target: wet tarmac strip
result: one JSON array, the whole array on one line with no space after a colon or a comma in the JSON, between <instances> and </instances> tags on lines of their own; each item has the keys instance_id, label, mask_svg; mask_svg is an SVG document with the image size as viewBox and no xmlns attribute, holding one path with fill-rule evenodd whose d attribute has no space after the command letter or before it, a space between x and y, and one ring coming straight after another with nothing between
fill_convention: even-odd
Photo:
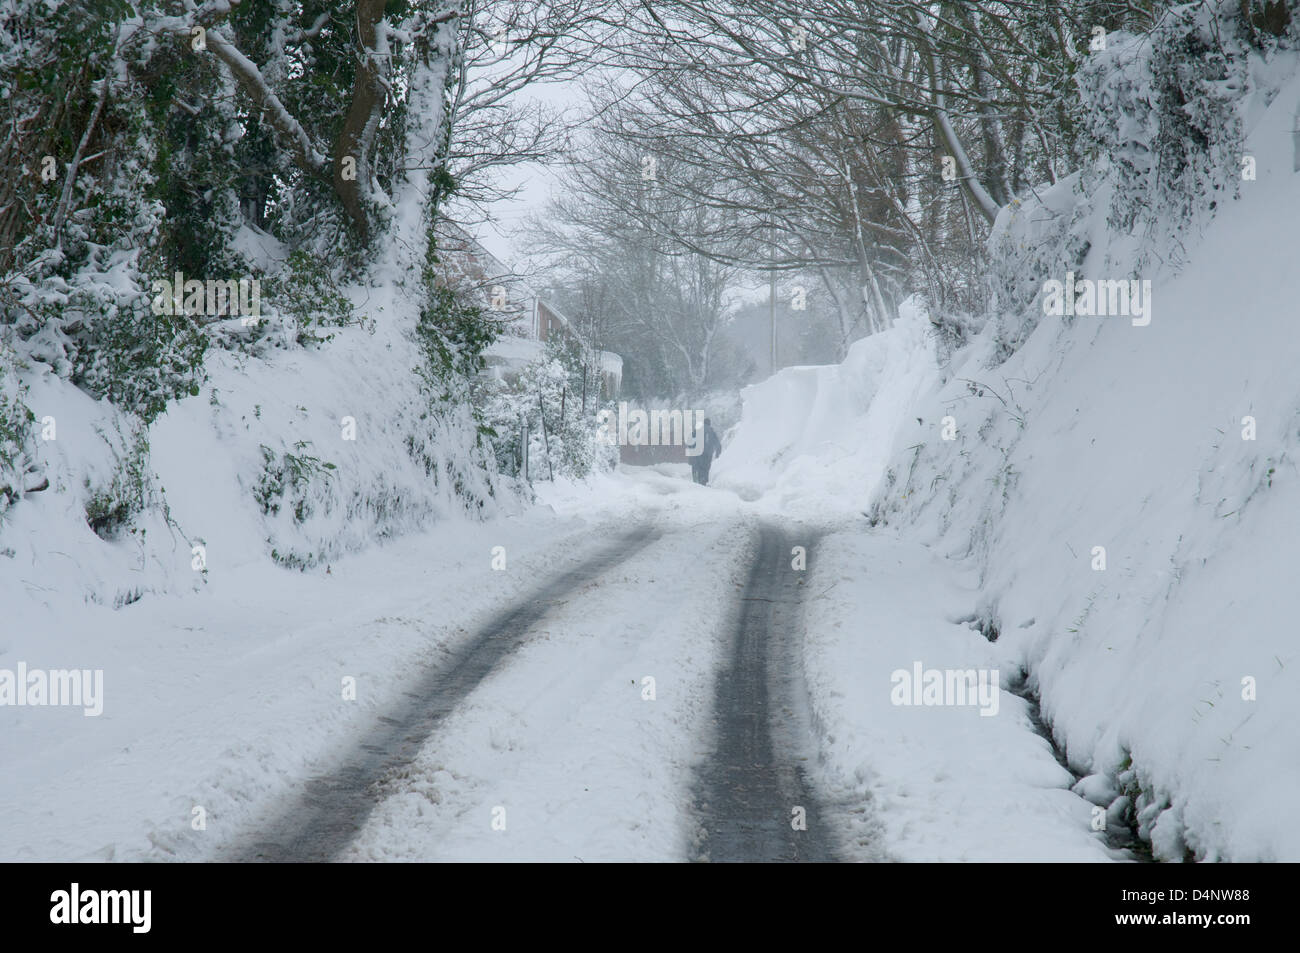
<instances>
[{"instance_id":1,"label":"wet tarmac strip","mask_svg":"<svg viewBox=\"0 0 1300 953\"><path fill-rule=\"evenodd\" d=\"M803 767L815 747L807 723L807 705L801 665L801 598L807 573L792 568L792 542L775 526L763 526L756 557L736 617L729 663L720 670L715 695L715 744L713 754L699 772L696 801L700 827L694 859L712 862L830 862L838 859L824 811L812 794Z\"/></svg>"}]
</instances>

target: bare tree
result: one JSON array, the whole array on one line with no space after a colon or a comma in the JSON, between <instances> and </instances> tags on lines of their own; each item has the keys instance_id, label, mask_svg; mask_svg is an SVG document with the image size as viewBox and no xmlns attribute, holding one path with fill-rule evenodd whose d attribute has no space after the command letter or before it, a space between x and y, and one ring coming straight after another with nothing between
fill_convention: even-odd
<instances>
[{"instance_id":1,"label":"bare tree","mask_svg":"<svg viewBox=\"0 0 1300 953\"><path fill-rule=\"evenodd\" d=\"M589 321L600 326L604 345L621 352L648 389L677 392L700 392L708 377L718 334L728 317L726 296L740 269L694 250L676 237L725 231L724 213L690 201L659 186L660 176L680 173L647 165L628 141L596 128L576 148L566 176L566 189L534 224L536 250L550 255L554 273L583 291Z\"/></svg>"},{"instance_id":2,"label":"bare tree","mask_svg":"<svg viewBox=\"0 0 1300 953\"><path fill-rule=\"evenodd\" d=\"M1058 165L1073 158L1071 121L1061 106L1077 56L1074 43L1096 23L1116 24L1145 14L1131 4L1089 0L1025 2L901 0L635 0L616 53L626 74L596 91L594 120L637 146L645 155L700 173L662 182L664 189L715 210L735 213L710 234L674 236L695 251L732 265L820 275L839 307L842 348L858 335L888 327L903 296L922 290L937 309L977 307L982 240L1001 207L1031 180L1056 180Z\"/></svg>"}]
</instances>

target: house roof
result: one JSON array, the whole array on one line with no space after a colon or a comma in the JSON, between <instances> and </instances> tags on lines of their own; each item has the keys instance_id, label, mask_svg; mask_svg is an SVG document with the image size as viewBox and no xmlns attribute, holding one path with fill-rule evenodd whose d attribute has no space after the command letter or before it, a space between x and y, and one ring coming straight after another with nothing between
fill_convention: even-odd
<instances>
[{"instance_id":1,"label":"house roof","mask_svg":"<svg viewBox=\"0 0 1300 953\"><path fill-rule=\"evenodd\" d=\"M580 338L576 325L551 302L545 299L525 280L489 251L462 226L444 219L436 227L440 263L443 269L443 277L449 286L459 288L477 297L481 295L490 302L493 289L499 286L506 290L506 311L517 311L519 320L514 323L515 338L532 338L536 331L531 320L534 308L543 308L566 328L570 334ZM621 375L623 362L620 355L601 350L600 359L602 372ZM502 347L488 350L503 357L512 349L503 340Z\"/></svg>"}]
</instances>

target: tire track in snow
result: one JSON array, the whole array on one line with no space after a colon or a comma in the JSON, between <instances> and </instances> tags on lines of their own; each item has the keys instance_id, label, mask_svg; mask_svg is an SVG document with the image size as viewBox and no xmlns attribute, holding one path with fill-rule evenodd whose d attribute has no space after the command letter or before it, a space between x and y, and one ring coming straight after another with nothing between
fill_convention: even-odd
<instances>
[{"instance_id":1,"label":"tire track in snow","mask_svg":"<svg viewBox=\"0 0 1300 953\"><path fill-rule=\"evenodd\" d=\"M437 726L504 660L527 640L530 630L574 590L621 564L662 535L647 525L626 534L489 621L478 634L455 651L447 663L425 673L405 695L413 700L402 709L379 717L368 733L350 749L334 772L309 780L301 794L260 831L249 835L219 858L242 862L325 862L333 859L362 828L376 803L372 785L391 771L411 761Z\"/></svg>"},{"instance_id":2,"label":"tire track in snow","mask_svg":"<svg viewBox=\"0 0 1300 953\"><path fill-rule=\"evenodd\" d=\"M730 665L719 672L715 697L716 742L713 757L700 770L698 804L701 828L697 859L715 862L753 862L776 861L823 862L837 860L824 809L815 800L801 764L813 751L799 651L800 600L803 574L790 569L790 541L780 530L770 525L762 527L758 551L743 595L736 624ZM806 830L795 829L795 808L803 808Z\"/></svg>"},{"instance_id":3,"label":"tire track in snow","mask_svg":"<svg viewBox=\"0 0 1300 953\"><path fill-rule=\"evenodd\" d=\"M743 590L757 533L730 520L711 525L658 523L676 529L574 594L544 620L508 665L490 675L438 728L413 762L375 786L384 795L362 831L335 861L610 862L668 862L684 860L683 846L693 831L694 766L709 753L708 723L723 640L714 634L731 631L736 597ZM645 676L652 676L655 692L647 699Z\"/></svg>"}]
</instances>

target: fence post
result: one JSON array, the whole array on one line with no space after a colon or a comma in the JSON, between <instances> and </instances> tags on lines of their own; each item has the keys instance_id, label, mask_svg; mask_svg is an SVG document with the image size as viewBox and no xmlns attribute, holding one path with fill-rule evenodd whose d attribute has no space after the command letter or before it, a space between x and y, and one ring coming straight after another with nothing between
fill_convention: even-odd
<instances>
[{"instance_id":1,"label":"fence post","mask_svg":"<svg viewBox=\"0 0 1300 953\"><path fill-rule=\"evenodd\" d=\"M549 447L549 439L544 417L544 405L542 400L542 396L539 392L539 414L541 421L541 427L543 431L545 450L547 459L549 479L553 482L553 468L551 463Z\"/></svg>"},{"instance_id":2,"label":"fence post","mask_svg":"<svg viewBox=\"0 0 1300 953\"><path fill-rule=\"evenodd\" d=\"M527 483L529 477L528 473L529 465L529 435L526 417L521 414L520 420L521 432L521 475Z\"/></svg>"}]
</instances>

